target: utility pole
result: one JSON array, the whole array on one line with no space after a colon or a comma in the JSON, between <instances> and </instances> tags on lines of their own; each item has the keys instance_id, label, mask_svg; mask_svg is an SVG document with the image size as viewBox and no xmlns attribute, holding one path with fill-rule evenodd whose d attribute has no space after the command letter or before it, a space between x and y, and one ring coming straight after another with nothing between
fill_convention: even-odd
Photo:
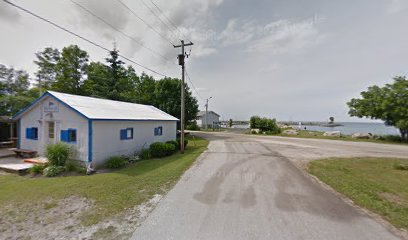
<instances>
[{"instance_id":1,"label":"utility pole","mask_svg":"<svg viewBox=\"0 0 408 240\"><path fill-rule=\"evenodd\" d=\"M205 124L205 129L208 130L208 103L209 101L212 97L208 98L206 100L205 109L206 107Z\"/></svg>"},{"instance_id":2,"label":"utility pole","mask_svg":"<svg viewBox=\"0 0 408 240\"><path fill-rule=\"evenodd\" d=\"M181 48L181 54L178 55L179 65L183 66L182 67L182 73L181 94L181 121L180 128L181 132L180 141L180 149L182 154L184 154L184 147L185 149L184 142L184 134L185 114L185 96L184 98L185 92L185 58L186 54L184 50L185 45L186 46L192 46L193 44L192 42L185 44L183 39L182 41L181 39L181 45L174 45L174 48Z\"/></svg>"}]
</instances>

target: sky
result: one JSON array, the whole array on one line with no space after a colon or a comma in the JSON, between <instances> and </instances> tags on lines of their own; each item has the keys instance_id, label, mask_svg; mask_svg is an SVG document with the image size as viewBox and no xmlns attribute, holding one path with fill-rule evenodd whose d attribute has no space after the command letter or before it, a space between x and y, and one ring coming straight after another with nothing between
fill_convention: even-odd
<instances>
[{"instance_id":1,"label":"sky","mask_svg":"<svg viewBox=\"0 0 408 240\"><path fill-rule=\"evenodd\" d=\"M209 109L219 113L222 119L246 120L253 115L272 117L282 121L293 120L327 121L331 115L338 121L368 121L349 117L346 102L356 97L369 86L389 84L394 76L408 76L408 0L346 0L342 1L322 0L151 0L121 0L129 9L118 0L9 0L109 49L115 45L123 55L144 66L171 77L181 77L181 70L177 63L177 55L181 53L179 48L175 49L171 44L180 44L180 39L194 42L193 47L186 47L186 52L191 54L186 61L186 68L192 82L187 81L200 105L200 110L204 109L205 99L212 97L209 101ZM47 47L62 48L74 43L88 52L92 61L104 61L107 52L8 5L0 0L0 64L26 70L32 75L36 71L35 54ZM159 76L130 62L124 61L134 67L139 74L145 72L159 78Z\"/></svg>"}]
</instances>

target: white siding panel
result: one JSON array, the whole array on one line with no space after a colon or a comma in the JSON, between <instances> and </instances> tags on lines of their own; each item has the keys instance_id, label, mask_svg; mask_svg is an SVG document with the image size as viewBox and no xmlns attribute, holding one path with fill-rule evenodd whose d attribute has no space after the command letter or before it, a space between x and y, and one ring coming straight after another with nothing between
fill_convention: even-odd
<instances>
[{"instance_id":1,"label":"white siding panel","mask_svg":"<svg viewBox=\"0 0 408 240\"><path fill-rule=\"evenodd\" d=\"M163 142L176 139L176 121L135 121L131 122L111 121L93 121L93 162L97 165L102 165L106 159L112 156L123 155L129 155L139 151L143 148L147 148L151 143L160 141ZM133 128L133 139L127 140L120 140L120 129ZM154 136L154 128L162 126L163 132L162 136Z\"/></svg>"},{"instance_id":2,"label":"white siding panel","mask_svg":"<svg viewBox=\"0 0 408 240\"><path fill-rule=\"evenodd\" d=\"M210 127L212 127L214 123L220 122L219 121L219 116L211 112L208 112L208 124L206 124ZM205 127L206 121L206 116L205 113L202 117L201 115L197 121L197 125L201 127Z\"/></svg>"},{"instance_id":3,"label":"white siding panel","mask_svg":"<svg viewBox=\"0 0 408 240\"><path fill-rule=\"evenodd\" d=\"M88 120L56 100L50 97L46 97L36 104L32 109L25 113L23 115L20 120L20 148L23 149L33 150L37 151L39 155L44 155L47 144L52 143L60 142L60 134L61 130L66 130L70 128L77 130L77 143L68 143L74 148L74 154L73 158L82 161L87 161L88 157ZM30 128L33 127L38 127L38 140L26 139L26 128ZM55 122L55 134L54 141L50 142L47 135L48 133L48 124L49 120ZM50 113L44 111L44 106L49 106L50 101L57 105L57 111Z\"/></svg>"}]
</instances>

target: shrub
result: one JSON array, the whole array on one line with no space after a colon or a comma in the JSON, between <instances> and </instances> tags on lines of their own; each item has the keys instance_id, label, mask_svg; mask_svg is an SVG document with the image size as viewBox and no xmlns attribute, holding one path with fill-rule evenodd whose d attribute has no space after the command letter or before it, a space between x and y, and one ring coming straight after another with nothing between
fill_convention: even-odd
<instances>
[{"instance_id":1,"label":"shrub","mask_svg":"<svg viewBox=\"0 0 408 240\"><path fill-rule=\"evenodd\" d=\"M70 160L65 163L65 167L66 171L71 172L79 172L80 168L81 168L80 164L76 161L72 160Z\"/></svg>"},{"instance_id":2,"label":"shrub","mask_svg":"<svg viewBox=\"0 0 408 240\"><path fill-rule=\"evenodd\" d=\"M57 144L48 145L46 149L46 155L48 159L49 164L52 166L64 166L70 155L70 148L67 144L61 143L55 143Z\"/></svg>"},{"instance_id":3,"label":"shrub","mask_svg":"<svg viewBox=\"0 0 408 240\"><path fill-rule=\"evenodd\" d=\"M173 144L169 143L165 143L166 153L167 156L169 156L173 154L176 150L176 146Z\"/></svg>"},{"instance_id":4,"label":"shrub","mask_svg":"<svg viewBox=\"0 0 408 240\"><path fill-rule=\"evenodd\" d=\"M32 174L42 174L44 169L46 168L46 165L42 164L37 164L39 165L34 165L33 167L29 169L29 172Z\"/></svg>"},{"instance_id":5,"label":"shrub","mask_svg":"<svg viewBox=\"0 0 408 240\"><path fill-rule=\"evenodd\" d=\"M404 164L400 163L401 164L395 164L394 167L396 170L401 170L408 171L408 164Z\"/></svg>"},{"instance_id":6,"label":"shrub","mask_svg":"<svg viewBox=\"0 0 408 240\"><path fill-rule=\"evenodd\" d=\"M279 134L281 131L276 122L276 119L262 118L261 118L258 116L252 116L250 119L250 128L253 129L260 129L260 132L265 132L268 134Z\"/></svg>"},{"instance_id":7,"label":"shrub","mask_svg":"<svg viewBox=\"0 0 408 240\"><path fill-rule=\"evenodd\" d=\"M198 126L196 121L193 122L187 125L186 130L197 131L201 130L200 129L200 127Z\"/></svg>"},{"instance_id":8,"label":"shrub","mask_svg":"<svg viewBox=\"0 0 408 240\"><path fill-rule=\"evenodd\" d=\"M380 139L383 140L390 142L402 142L402 140L401 136L393 135L383 135L385 136L381 136Z\"/></svg>"},{"instance_id":9,"label":"shrub","mask_svg":"<svg viewBox=\"0 0 408 240\"><path fill-rule=\"evenodd\" d=\"M175 146L175 150L178 149L179 149L179 142L176 140L170 140L172 141L168 141L165 143L171 144Z\"/></svg>"},{"instance_id":10,"label":"shrub","mask_svg":"<svg viewBox=\"0 0 408 240\"><path fill-rule=\"evenodd\" d=\"M184 148L186 148L188 144L188 140L186 139L184 139ZM177 142L179 147L178 147L180 150L181 146L180 141L181 141L179 137L177 140Z\"/></svg>"},{"instance_id":11,"label":"shrub","mask_svg":"<svg viewBox=\"0 0 408 240\"><path fill-rule=\"evenodd\" d=\"M79 166L79 168L77 170L78 173L82 174L86 174L87 172L86 168L83 166Z\"/></svg>"},{"instance_id":12,"label":"shrub","mask_svg":"<svg viewBox=\"0 0 408 240\"><path fill-rule=\"evenodd\" d=\"M54 177L65 171L65 167L61 166L58 166L53 165L46 167L43 171L43 175L47 177Z\"/></svg>"},{"instance_id":13,"label":"shrub","mask_svg":"<svg viewBox=\"0 0 408 240\"><path fill-rule=\"evenodd\" d=\"M166 143L160 142L154 142L156 143L152 143L149 148L150 149L150 153L152 157L156 157L160 158L166 156L167 154L168 149L166 145Z\"/></svg>"},{"instance_id":14,"label":"shrub","mask_svg":"<svg viewBox=\"0 0 408 240\"><path fill-rule=\"evenodd\" d=\"M119 168L124 167L127 163L126 159L120 156L113 156L109 158L108 159L106 163L106 167L111 169L115 169Z\"/></svg>"},{"instance_id":15,"label":"shrub","mask_svg":"<svg viewBox=\"0 0 408 240\"><path fill-rule=\"evenodd\" d=\"M259 116L252 116L250 119L250 128L259 128L261 119Z\"/></svg>"},{"instance_id":16,"label":"shrub","mask_svg":"<svg viewBox=\"0 0 408 240\"><path fill-rule=\"evenodd\" d=\"M151 154L149 149L142 149L140 153L139 154L140 159L145 160L149 159L151 158Z\"/></svg>"}]
</instances>

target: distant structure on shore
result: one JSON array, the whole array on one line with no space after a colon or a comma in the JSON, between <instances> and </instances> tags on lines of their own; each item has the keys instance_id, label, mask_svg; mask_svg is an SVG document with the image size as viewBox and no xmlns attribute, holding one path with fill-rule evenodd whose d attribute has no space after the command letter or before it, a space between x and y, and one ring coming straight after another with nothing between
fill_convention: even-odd
<instances>
[{"instance_id":1,"label":"distant structure on shore","mask_svg":"<svg viewBox=\"0 0 408 240\"><path fill-rule=\"evenodd\" d=\"M330 123L324 122L320 122L302 121L279 121L278 123L291 126L295 126L299 125L299 123L304 126L312 126L329 127L334 127L343 126L342 124L329 122Z\"/></svg>"}]
</instances>

